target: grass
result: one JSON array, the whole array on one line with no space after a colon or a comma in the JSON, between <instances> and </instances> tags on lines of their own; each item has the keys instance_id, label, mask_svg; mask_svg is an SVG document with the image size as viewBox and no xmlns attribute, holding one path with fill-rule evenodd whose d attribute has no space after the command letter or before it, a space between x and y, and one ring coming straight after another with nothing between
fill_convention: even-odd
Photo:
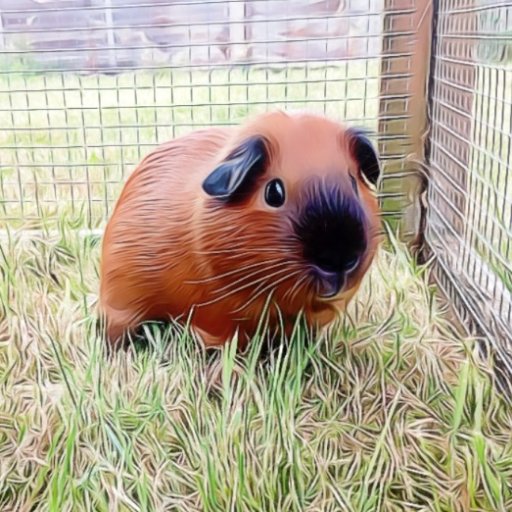
<instances>
[{"instance_id":1,"label":"grass","mask_svg":"<svg viewBox=\"0 0 512 512\"><path fill-rule=\"evenodd\" d=\"M264 361L257 358L257 338L248 354L236 355L233 345L206 355L182 328L147 325L148 346L135 348L111 360L105 359L93 327L97 288L98 238L79 237L74 227L62 220L58 234L29 239L13 232L0 248L0 510L99 511L201 510L206 511L434 510L439 511L512 510L512 410L501 401L490 381L488 368L474 354L474 342L455 333L428 280L428 269L417 265L394 238L383 248L356 301L330 336L305 346L304 331L298 328L288 347Z\"/></svg>"}]
</instances>

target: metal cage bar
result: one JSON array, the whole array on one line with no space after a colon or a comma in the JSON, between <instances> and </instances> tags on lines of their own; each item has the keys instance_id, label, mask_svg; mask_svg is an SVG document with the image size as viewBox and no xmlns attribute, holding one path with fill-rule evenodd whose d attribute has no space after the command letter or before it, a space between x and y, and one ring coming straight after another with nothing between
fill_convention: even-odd
<instances>
[{"instance_id":1,"label":"metal cage bar","mask_svg":"<svg viewBox=\"0 0 512 512\"><path fill-rule=\"evenodd\" d=\"M439 285L450 300L466 328L489 339L498 350L499 359L512 371L512 171L512 4L487 0L438 0L436 39L431 85L431 123L429 165L430 170L426 239L429 253L435 257L434 271Z\"/></svg>"}]
</instances>

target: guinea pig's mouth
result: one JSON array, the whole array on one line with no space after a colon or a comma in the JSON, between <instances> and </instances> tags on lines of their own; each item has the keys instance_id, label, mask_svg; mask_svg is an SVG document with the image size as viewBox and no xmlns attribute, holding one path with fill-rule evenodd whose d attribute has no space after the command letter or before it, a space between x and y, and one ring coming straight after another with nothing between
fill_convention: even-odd
<instances>
[{"instance_id":1,"label":"guinea pig's mouth","mask_svg":"<svg viewBox=\"0 0 512 512\"><path fill-rule=\"evenodd\" d=\"M315 265L313 272L316 290L315 291L317 296L322 299L331 299L340 294L346 286L351 273L357 268L359 261L356 261L350 268L343 272L339 271L332 271L323 269Z\"/></svg>"}]
</instances>

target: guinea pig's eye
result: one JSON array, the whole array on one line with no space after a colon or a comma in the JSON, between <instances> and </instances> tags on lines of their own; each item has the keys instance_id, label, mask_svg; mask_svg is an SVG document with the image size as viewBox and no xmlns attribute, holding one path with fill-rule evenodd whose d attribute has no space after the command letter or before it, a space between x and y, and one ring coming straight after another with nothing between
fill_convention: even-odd
<instances>
[{"instance_id":1,"label":"guinea pig's eye","mask_svg":"<svg viewBox=\"0 0 512 512\"><path fill-rule=\"evenodd\" d=\"M265 191L265 200L268 205L276 208L282 206L285 201L285 193L284 186L283 182L279 179L274 179L267 183Z\"/></svg>"},{"instance_id":2,"label":"guinea pig's eye","mask_svg":"<svg viewBox=\"0 0 512 512\"><path fill-rule=\"evenodd\" d=\"M352 186L352 187L356 195L358 195L358 191L357 182L355 178L351 175L350 176L349 174Z\"/></svg>"}]
</instances>

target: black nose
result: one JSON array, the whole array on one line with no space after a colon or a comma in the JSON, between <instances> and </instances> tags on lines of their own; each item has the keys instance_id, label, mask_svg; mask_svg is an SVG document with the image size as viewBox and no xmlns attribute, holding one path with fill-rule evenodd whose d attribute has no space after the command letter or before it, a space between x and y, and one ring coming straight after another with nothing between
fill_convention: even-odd
<instances>
[{"instance_id":1,"label":"black nose","mask_svg":"<svg viewBox=\"0 0 512 512\"><path fill-rule=\"evenodd\" d=\"M344 274L339 272L327 272L316 266L315 278L316 277L317 294L321 297L328 298L336 296L344 286L346 278Z\"/></svg>"},{"instance_id":2,"label":"black nose","mask_svg":"<svg viewBox=\"0 0 512 512\"><path fill-rule=\"evenodd\" d=\"M344 285L347 277L358 265L367 247L366 232L366 217L357 197L352 194L347 194L336 188L327 189L324 187L309 196L302 209L295 227L296 233L302 245L304 259L314 267L320 284L319 294L329 296L336 295Z\"/></svg>"},{"instance_id":3,"label":"black nose","mask_svg":"<svg viewBox=\"0 0 512 512\"><path fill-rule=\"evenodd\" d=\"M358 250L354 251L353 248L344 248L331 240L318 240L318 244L316 250L313 246L310 250L305 251L307 259L314 265L325 272L336 273L345 275L357 267L361 257L363 250ZM337 236L341 238L339 234L337 235L333 233L332 236Z\"/></svg>"}]
</instances>

